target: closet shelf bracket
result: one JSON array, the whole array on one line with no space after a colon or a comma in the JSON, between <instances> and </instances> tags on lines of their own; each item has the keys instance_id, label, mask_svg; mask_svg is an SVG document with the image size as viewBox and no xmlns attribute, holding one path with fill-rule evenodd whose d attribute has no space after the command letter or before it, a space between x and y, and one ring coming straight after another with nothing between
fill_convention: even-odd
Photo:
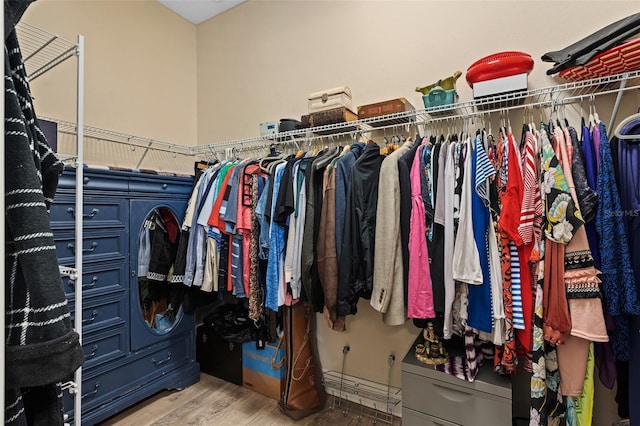
<instances>
[{"instance_id":1,"label":"closet shelf bracket","mask_svg":"<svg viewBox=\"0 0 640 426\"><path fill-rule=\"evenodd\" d=\"M617 94L610 121L609 124L609 128L614 129L615 127L615 121L620 105L623 94L624 96L626 86L629 79L629 75L627 72L624 77L621 81L620 85L620 89Z\"/></svg>"},{"instance_id":2,"label":"closet shelf bracket","mask_svg":"<svg viewBox=\"0 0 640 426\"><path fill-rule=\"evenodd\" d=\"M60 264L59 268L59 272L60 270L61 277L68 277L74 281L77 277L77 269L75 268L70 267L66 266L61 266Z\"/></svg>"},{"instance_id":3,"label":"closet shelf bracket","mask_svg":"<svg viewBox=\"0 0 640 426\"><path fill-rule=\"evenodd\" d=\"M78 393L77 392L77 386L75 382L73 381L69 381L67 382L66 382L61 385L61 389L64 393L65 390L68 390L70 394Z\"/></svg>"}]
</instances>

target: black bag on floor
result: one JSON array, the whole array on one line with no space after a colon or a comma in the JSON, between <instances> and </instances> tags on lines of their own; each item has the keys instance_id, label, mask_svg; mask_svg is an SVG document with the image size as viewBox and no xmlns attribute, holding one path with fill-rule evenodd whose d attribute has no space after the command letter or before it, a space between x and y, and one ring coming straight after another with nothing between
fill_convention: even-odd
<instances>
[{"instance_id":1,"label":"black bag on floor","mask_svg":"<svg viewBox=\"0 0 640 426\"><path fill-rule=\"evenodd\" d=\"M249 342L254 340L256 329L253 321L248 318L248 309L241 300L236 303L232 303L222 304L218 306L209 314L204 317L203 322L206 326L211 328L218 336L230 342L237 343Z\"/></svg>"}]
</instances>

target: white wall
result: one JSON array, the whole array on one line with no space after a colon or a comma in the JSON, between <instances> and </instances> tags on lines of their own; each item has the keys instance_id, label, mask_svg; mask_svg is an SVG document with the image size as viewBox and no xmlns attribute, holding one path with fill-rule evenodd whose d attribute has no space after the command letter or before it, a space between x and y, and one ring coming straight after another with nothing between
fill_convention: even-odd
<instances>
[{"instance_id":1,"label":"white wall","mask_svg":"<svg viewBox=\"0 0 640 426\"><path fill-rule=\"evenodd\" d=\"M22 20L75 43L78 34L85 35L85 124L101 128L186 145L195 145L197 130L196 91L196 27L154 0L127 1L123 0L39 0L29 7ZM75 122L76 60L69 60L32 82L32 86L37 114Z\"/></svg>"},{"instance_id":2,"label":"white wall","mask_svg":"<svg viewBox=\"0 0 640 426\"><path fill-rule=\"evenodd\" d=\"M298 118L307 111L307 94L345 84L351 88L355 106L404 96L416 107L422 107L421 95L414 91L415 87L430 84L458 70L463 71L476 60L488 54L506 50L522 50L532 55L537 62L528 82L531 88L545 87L560 82L544 74L551 66L538 60L544 52L560 49L584 37L593 31L639 10L638 2L596 1L399 1L311 1L286 1L252 0L198 26L198 140L200 144L258 135L258 123L288 117ZM470 100L473 95L462 76L457 86L462 100Z\"/></svg>"}]
</instances>

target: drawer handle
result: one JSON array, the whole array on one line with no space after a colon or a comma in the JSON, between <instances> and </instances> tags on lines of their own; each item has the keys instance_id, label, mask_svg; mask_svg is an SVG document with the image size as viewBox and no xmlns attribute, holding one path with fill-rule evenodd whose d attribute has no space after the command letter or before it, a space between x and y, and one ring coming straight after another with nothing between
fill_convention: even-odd
<instances>
[{"instance_id":1,"label":"drawer handle","mask_svg":"<svg viewBox=\"0 0 640 426\"><path fill-rule=\"evenodd\" d=\"M98 276L93 276L93 277L90 283L84 284L83 283L82 288L83 290L92 288L93 287L94 287L98 280L99 279ZM75 280L69 279L68 282L69 287L74 288L75 284Z\"/></svg>"},{"instance_id":2,"label":"drawer handle","mask_svg":"<svg viewBox=\"0 0 640 426\"><path fill-rule=\"evenodd\" d=\"M86 177L83 178L83 183L86 184L88 184L90 182L90 178Z\"/></svg>"},{"instance_id":3,"label":"drawer handle","mask_svg":"<svg viewBox=\"0 0 640 426\"><path fill-rule=\"evenodd\" d=\"M86 248L88 249L83 248L82 251L84 253L90 253L94 251L98 246L98 242L94 241L91 244L91 248ZM73 243L69 243L67 247L75 254L75 244Z\"/></svg>"},{"instance_id":4,"label":"drawer handle","mask_svg":"<svg viewBox=\"0 0 640 426\"><path fill-rule=\"evenodd\" d=\"M85 324L92 323L96 319L98 315L98 311L93 309L91 317L87 319L83 319L82 323Z\"/></svg>"},{"instance_id":5,"label":"drawer handle","mask_svg":"<svg viewBox=\"0 0 640 426\"><path fill-rule=\"evenodd\" d=\"M98 345L96 344L94 344L91 349L91 351L89 354L85 354L85 358L86 360L90 359L96 355L98 349Z\"/></svg>"},{"instance_id":6,"label":"drawer handle","mask_svg":"<svg viewBox=\"0 0 640 426\"><path fill-rule=\"evenodd\" d=\"M433 386L440 389L440 394L445 398L452 401L457 402L464 402L473 397L473 394L465 392L439 385L434 382Z\"/></svg>"},{"instance_id":7,"label":"drawer handle","mask_svg":"<svg viewBox=\"0 0 640 426\"><path fill-rule=\"evenodd\" d=\"M164 183L163 185L162 183L162 189L165 190L168 188L168 184Z\"/></svg>"},{"instance_id":8,"label":"drawer handle","mask_svg":"<svg viewBox=\"0 0 640 426\"><path fill-rule=\"evenodd\" d=\"M87 219L91 219L97 215L98 213L99 215L99 209L97 208L93 208L89 214L82 214L82 217ZM71 207L70 206L67 210L67 211L74 219L75 217L75 209Z\"/></svg>"},{"instance_id":9,"label":"drawer handle","mask_svg":"<svg viewBox=\"0 0 640 426\"><path fill-rule=\"evenodd\" d=\"M157 360L154 358L152 358L152 362L154 363L156 367L161 365L170 361L172 356L171 352L168 352L167 358L163 360Z\"/></svg>"},{"instance_id":10,"label":"drawer handle","mask_svg":"<svg viewBox=\"0 0 640 426\"><path fill-rule=\"evenodd\" d=\"M86 394L82 395L81 399L83 399L87 397L91 397L96 395L98 393L100 385L100 382L96 382L94 386L94 390Z\"/></svg>"}]
</instances>

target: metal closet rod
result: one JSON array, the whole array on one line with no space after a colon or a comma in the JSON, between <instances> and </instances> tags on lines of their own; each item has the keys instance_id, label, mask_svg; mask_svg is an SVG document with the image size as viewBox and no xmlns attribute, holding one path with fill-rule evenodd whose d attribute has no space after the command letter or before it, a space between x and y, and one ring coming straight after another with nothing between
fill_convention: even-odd
<instances>
[{"instance_id":1,"label":"metal closet rod","mask_svg":"<svg viewBox=\"0 0 640 426\"><path fill-rule=\"evenodd\" d=\"M569 83L521 92L494 96L476 100L436 107L404 112L350 122L333 124L306 129L294 130L273 135L271 139L261 136L201 145L192 148L192 153L206 155L230 147L240 148L273 142L278 139L288 139L295 138L302 142L308 137L317 138L321 135L307 135L313 132L331 132L335 135L347 134L352 131L353 127L368 126L377 123L394 120L412 120L422 124L447 119L433 115L440 114L454 114L446 116L450 119L465 116L496 113L528 107L540 107L557 105L602 95L616 93L620 96L627 90L640 88L640 82L626 86L627 81L640 77L640 70L609 76ZM619 88L605 89L609 84L623 82ZM570 96L561 97L564 93ZM595 88L599 90L587 90ZM569 95L577 92L577 95Z\"/></svg>"}]
</instances>

